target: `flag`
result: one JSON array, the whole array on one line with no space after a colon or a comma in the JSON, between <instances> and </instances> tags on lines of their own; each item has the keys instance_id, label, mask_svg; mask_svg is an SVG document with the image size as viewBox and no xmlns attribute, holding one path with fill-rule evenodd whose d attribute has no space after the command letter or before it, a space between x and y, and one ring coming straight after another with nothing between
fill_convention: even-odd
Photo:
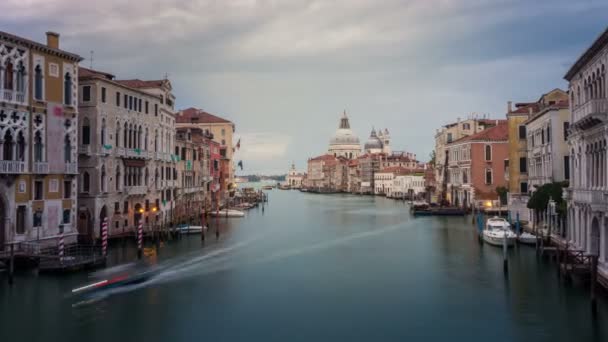
<instances>
[{"instance_id":1,"label":"flag","mask_svg":"<svg viewBox=\"0 0 608 342\"><path fill-rule=\"evenodd\" d=\"M240 161L239 161L237 165L241 168L242 171L243 169L243 164L242 160Z\"/></svg>"},{"instance_id":2,"label":"flag","mask_svg":"<svg viewBox=\"0 0 608 342\"><path fill-rule=\"evenodd\" d=\"M237 140L236 148L239 149L240 149L240 137L238 141Z\"/></svg>"}]
</instances>

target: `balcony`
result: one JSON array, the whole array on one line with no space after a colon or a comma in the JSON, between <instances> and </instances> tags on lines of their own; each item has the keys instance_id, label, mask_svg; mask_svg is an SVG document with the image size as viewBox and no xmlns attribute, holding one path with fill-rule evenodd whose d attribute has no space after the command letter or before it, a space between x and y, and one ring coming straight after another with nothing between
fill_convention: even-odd
<instances>
[{"instance_id":1,"label":"balcony","mask_svg":"<svg viewBox=\"0 0 608 342\"><path fill-rule=\"evenodd\" d=\"M147 158L148 155L147 152L140 149L127 149L126 152L126 156L132 158Z\"/></svg>"},{"instance_id":2,"label":"balcony","mask_svg":"<svg viewBox=\"0 0 608 342\"><path fill-rule=\"evenodd\" d=\"M147 186L127 186L125 188L129 196L134 196L145 195L148 191Z\"/></svg>"},{"instance_id":3,"label":"balcony","mask_svg":"<svg viewBox=\"0 0 608 342\"><path fill-rule=\"evenodd\" d=\"M65 174L78 174L78 170L77 163L73 162L74 163L65 163Z\"/></svg>"},{"instance_id":4,"label":"balcony","mask_svg":"<svg viewBox=\"0 0 608 342\"><path fill-rule=\"evenodd\" d=\"M608 191L604 190L591 190L575 189L573 190L566 191L566 197L570 198L575 202L587 204L591 205L592 210L608 210ZM570 191L571 193L571 198L570 196Z\"/></svg>"},{"instance_id":5,"label":"balcony","mask_svg":"<svg viewBox=\"0 0 608 342\"><path fill-rule=\"evenodd\" d=\"M22 173L26 173L26 165L24 161L23 161L2 160L4 161L0 161L0 173L7 174L11 174L15 173L17 174Z\"/></svg>"},{"instance_id":6,"label":"balcony","mask_svg":"<svg viewBox=\"0 0 608 342\"><path fill-rule=\"evenodd\" d=\"M116 156L124 156L125 154L125 148L121 147L116 147Z\"/></svg>"},{"instance_id":7,"label":"balcony","mask_svg":"<svg viewBox=\"0 0 608 342\"><path fill-rule=\"evenodd\" d=\"M78 149L78 153L80 154L89 155L91 154L91 146L89 145L79 145Z\"/></svg>"},{"instance_id":8,"label":"balcony","mask_svg":"<svg viewBox=\"0 0 608 342\"><path fill-rule=\"evenodd\" d=\"M110 145L100 145L97 150L98 154L104 156L104 155L108 155L110 154L112 150L112 146Z\"/></svg>"},{"instance_id":9,"label":"balcony","mask_svg":"<svg viewBox=\"0 0 608 342\"><path fill-rule=\"evenodd\" d=\"M22 92L18 92L11 90L7 90L6 88L3 92L3 100L9 102L25 103L25 94Z\"/></svg>"},{"instance_id":10,"label":"balcony","mask_svg":"<svg viewBox=\"0 0 608 342\"><path fill-rule=\"evenodd\" d=\"M49 172L49 166L48 162L34 162L33 171L33 173L38 174L48 174Z\"/></svg>"},{"instance_id":11,"label":"balcony","mask_svg":"<svg viewBox=\"0 0 608 342\"><path fill-rule=\"evenodd\" d=\"M586 102L579 106L574 108L574 112L573 114L574 122L572 123L577 123L581 120L594 115L601 115L599 114L606 115L608 112L608 99L593 99Z\"/></svg>"}]
</instances>

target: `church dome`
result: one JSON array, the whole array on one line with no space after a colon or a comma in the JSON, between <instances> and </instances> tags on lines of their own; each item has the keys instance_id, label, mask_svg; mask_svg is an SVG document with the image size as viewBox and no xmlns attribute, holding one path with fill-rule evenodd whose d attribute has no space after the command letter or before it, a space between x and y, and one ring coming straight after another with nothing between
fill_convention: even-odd
<instances>
[{"instance_id":1,"label":"church dome","mask_svg":"<svg viewBox=\"0 0 608 342\"><path fill-rule=\"evenodd\" d=\"M360 143L359 139L350 128L349 122L348 118L344 112L344 116L341 119L340 125L333 136L330 140L330 146L339 145L356 145L356 147L360 147Z\"/></svg>"},{"instance_id":2,"label":"church dome","mask_svg":"<svg viewBox=\"0 0 608 342\"><path fill-rule=\"evenodd\" d=\"M372 129L370 136L366 142L364 146L364 150L368 150L381 149L383 148L383 144L381 140L378 137L376 133L375 129Z\"/></svg>"}]
</instances>

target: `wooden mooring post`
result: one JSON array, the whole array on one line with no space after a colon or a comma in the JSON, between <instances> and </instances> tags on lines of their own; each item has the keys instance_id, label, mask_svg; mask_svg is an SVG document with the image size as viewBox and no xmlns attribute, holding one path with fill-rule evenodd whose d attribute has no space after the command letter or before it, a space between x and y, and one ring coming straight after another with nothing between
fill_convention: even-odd
<instances>
[{"instance_id":1,"label":"wooden mooring post","mask_svg":"<svg viewBox=\"0 0 608 342\"><path fill-rule=\"evenodd\" d=\"M597 300L596 296L597 282L597 272L598 256L594 254L591 258L590 267L591 267L590 272L590 291L591 309L594 316L597 312Z\"/></svg>"},{"instance_id":2,"label":"wooden mooring post","mask_svg":"<svg viewBox=\"0 0 608 342\"><path fill-rule=\"evenodd\" d=\"M503 270L506 275L508 272L508 244L507 231L503 231Z\"/></svg>"},{"instance_id":3,"label":"wooden mooring post","mask_svg":"<svg viewBox=\"0 0 608 342\"><path fill-rule=\"evenodd\" d=\"M14 278L13 280L14 274L14 244L11 244L10 247L10 254L9 267L9 271L8 284L11 285L14 283Z\"/></svg>"}]
</instances>

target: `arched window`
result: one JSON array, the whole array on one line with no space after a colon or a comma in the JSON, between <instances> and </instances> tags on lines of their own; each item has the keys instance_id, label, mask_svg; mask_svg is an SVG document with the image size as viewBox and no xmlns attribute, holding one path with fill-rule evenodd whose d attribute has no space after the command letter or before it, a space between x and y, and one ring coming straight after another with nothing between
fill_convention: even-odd
<instances>
[{"instance_id":1,"label":"arched window","mask_svg":"<svg viewBox=\"0 0 608 342\"><path fill-rule=\"evenodd\" d=\"M83 192L89 192L90 188L90 177L88 172L86 170L83 174Z\"/></svg>"},{"instance_id":2,"label":"arched window","mask_svg":"<svg viewBox=\"0 0 608 342\"><path fill-rule=\"evenodd\" d=\"M140 125L138 129L137 140L137 148L141 149L142 148L143 140L143 131L141 126Z\"/></svg>"},{"instance_id":3,"label":"arched window","mask_svg":"<svg viewBox=\"0 0 608 342\"><path fill-rule=\"evenodd\" d=\"M23 93L25 92L25 67L23 64L23 62L19 62L19 64L17 68L17 80L16 78L17 84L17 91Z\"/></svg>"},{"instance_id":4,"label":"arched window","mask_svg":"<svg viewBox=\"0 0 608 342\"><path fill-rule=\"evenodd\" d=\"M7 90L13 90L14 72L14 66L11 61L8 61L5 67L4 85L4 89Z\"/></svg>"},{"instance_id":5,"label":"arched window","mask_svg":"<svg viewBox=\"0 0 608 342\"><path fill-rule=\"evenodd\" d=\"M117 166L116 169L116 174L115 179L116 177L115 187L116 191L120 191L120 185L121 179L120 166Z\"/></svg>"},{"instance_id":6,"label":"arched window","mask_svg":"<svg viewBox=\"0 0 608 342\"><path fill-rule=\"evenodd\" d=\"M102 121L100 134L100 138L101 144L102 146L106 144L106 122L105 117Z\"/></svg>"},{"instance_id":7,"label":"arched window","mask_svg":"<svg viewBox=\"0 0 608 342\"><path fill-rule=\"evenodd\" d=\"M157 188L159 188L159 175L158 168L156 168L155 171L155 181L154 181L156 189Z\"/></svg>"},{"instance_id":8,"label":"arched window","mask_svg":"<svg viewBox=\"0 0 608 342\"><path fill-rule=\"evenodd\" d=\"M85 145L89 145L90 143L90 122L88 118L86 116L83 120L82 129L82 144Z\"/></svg>"},{"instance_id":9,"label":"arched window","mask_svg":"<svg viewBox=\"0 0 608 342\"><path fill-rule=\"evenodd\" d=\"M157 152L158 152L158 131L156 130L155 129L154 145L154 151Z\"/></svg>"},{"instance_id":10,"label":"arched window","mask_svg":"<svg viewBox=\"0 0 608 342\"><path fill-rule=\"evenodd\" d=\"M3 141L3 160L13 160L13 154L14 140L12 134L10 130L6 130Z\"/></svg>"},{"instance_id":11,"label":"arched window","mask_svg":"<svg viewBox=\"0 0 608 342\"><path fill-rule=\"evenodd\" d=\"M69 72L65 74L64 87L64 104L69 105L73 104L72 103L72 77Z\"/></svg>"},{"instance_id":12,"label":"arched window","mask_svg":"<svg viewBox=\"0 0 608 342\"><path fill-rule=\"evenodd\" d=\"M148 183L149 174L147 166L145 169L144 181L144 185L146 185L147 187Z\"/></svg>"},{"instance_id":13,"label":"arched window","mask_svg":"<svg viewBox=\"0 0 608 342\"><path fill-rule=\"evenodd\" d=\"M129 147L128 142L128 138L129 132L128 125L125 121L123 133L123 146L124 148L128 148Z\"/></svg>"},{"instance_id":14,"label":"arched window","mask_svg":"<svg viewBox=\"0 0 608 342\"><path fill-rule=\"evenodd\" d=\"M134 125L130 124L129 127L128 148L133 148L134 144L134 142L133 126Z\"/></svg>"},{"instance_id":15,"label":"arched window","mask_svg":"<svg viewBox=\"0 0 608 342\"><path fill-rule=\"evenodd\" d=\"M71 140L69 135L67 134L66 133L64 140L64 159L66 163L70 163L71 161L71 149L72 151L71 144Z\"/></svg>"},{"instance_id":16,"label":"arched window","mask_svg":"<svg viewBox=\"0 0 608 342\"><path fill-rule=\"evenodd\" d=\"M145 130L144 143L144 149L147 150L148 150L148 136L149 133L148 130L147 126Z\"/></svg>"},{"instance_id":17,"label":"arched window","mask_svg":"<svg viewBox=\"0 0 608 342\"><path fill-rule=\"evenodd\" d=\"M25 139L22 132L20 131L17 136L17 160L22 161L26 160L25 159L26 144Z\"/></svg>"},{"instance_id":18,"label":"arched window","mask_svg":"<svg viewBox=\"0 0 608 342\"><path fill-rule=\"evenodd\" d=\"M37 65L35 69L34 82L34 97L39 100L43 100L43 79L42 70L40 65Z\"/></svg>"},{"instance_id":19,"label":"arched window","mask_svg":"<svg viewBox=\"0 0 608 342\"><path fill-rule=\"evenodd\" d=\"M43 160L43 143L41 134L40 130L35 133L34 142L34 161L37 162L42 162Z\"/></svg>"},{"instance_id":20,"label":"arched window","mask_svg":"<svg viewBox=\"0 0 608 342\"><path fill-rule=\"evenodd\" d=\"M116 147L119 147L120 145L120 122L117 121L116 124L116 130L115 135Z\"/></svg>"},{"instance_id":21,"label":"arched window","mask_svg":"<svg viewBox=\"0 0 608 342\"><path fill-rule=\"evenodd\" d=\"M106 172L105 165L102 165L101 169L100 180L100 188L101 192L106 192Z\"/></svg>"},{"instance_id":22,"label":"arched window","mask_svg":"<svg viewBox=\"0 0 608 342\"><path fill-rule=\"evenodd\" d=\"M487 161L491 161L492 159L492 154L491 145L486 145L485 148L485 160Z\"/></svg>"}]
</instances>

